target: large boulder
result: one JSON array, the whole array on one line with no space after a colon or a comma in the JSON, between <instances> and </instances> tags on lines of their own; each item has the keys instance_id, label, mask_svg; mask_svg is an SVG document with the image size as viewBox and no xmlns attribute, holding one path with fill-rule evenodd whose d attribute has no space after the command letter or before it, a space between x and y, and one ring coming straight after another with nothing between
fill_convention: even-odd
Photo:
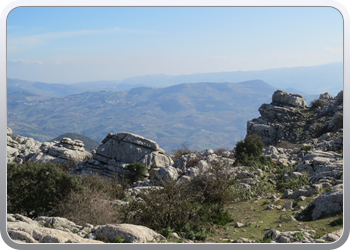
<instances>
[{"instance_id":1,"label":"large boulder","mask_svg":"<svg viewBox=\"0 0 350 250\"><path fill-rule=\"evenodd\" d=\"M93 158L85 162L78 163L72 173L90 174L95 173L111 177L118 173L126 174L130 174L126 166L132 163L139 162L143 164L148 168L150 172L159 170L161 168L167 166L171 166L173 163L172 159L161 149L157 143L151 140L145 138L138 135L124 132L114 134L110 133L103 139L102 144L98 147L93 155Z\"/></svg>"},{"instance_id":2,"label":"large boulder","mask_svg":"<svg viewBox=\"0 0 350 250\"><path fill-rule=\"evenodd\" d=\"M325 191L308 205L303 212L304 216L305 214L309 214L311 213L312 220L316 220L324 216L334 215L334 214L343 212L343 186L344 185L340 184L336 186L335 186L329 191Z\"/></svg>"},{"instance_id":3,"label":"large boulder","mask_svg":"<svg viewBox=\"0 0 350 250\"><path fill-rule=\"evenodd\" d=\"M95 237L103 239L106 238L111 242L116 241L117 237L123 237L125 243L142 243L155 242L153 243L160 242L167 242L165 237L146 227L140 225L124 224L107 224L109 225L98 226L91 231L97 236Z\"/></svg>"},{"instance_id":4,"label":"large boulder","mask_svg":"<svg viewBox=\"0 0 350 250\"><path fill-rule=\"evenodd\" d=\"M275 91L272 97L272 101L278 103L290 105L296 107L303 107L301 108L307 107L306 101L301 95L297 94L292 94L282 90L278 90L276 91Z\"/></svg>"}]
</instances>

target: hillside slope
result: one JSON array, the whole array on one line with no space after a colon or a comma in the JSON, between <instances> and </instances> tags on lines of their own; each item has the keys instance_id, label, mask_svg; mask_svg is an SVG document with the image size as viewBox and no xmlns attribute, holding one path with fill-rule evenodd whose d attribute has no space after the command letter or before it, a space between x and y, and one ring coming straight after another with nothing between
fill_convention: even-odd
<instances>
[{"instance_id":1,"label":"hillside slope","mask_svg":"<svg viewBox=\"0 0 350 250\"><path fill-rule=\"evenodd\" d=\"M141 87L122 92L90 92L62 97L41 98L23 101L8 97L8 125L13 129L14 133L30 137L42 141L49 140L68 131L82 134L100 142L108 132L114 133L123 131L137 134L156 141L167 151L175 149L185 142L193 149L197 150L202 149L223 147L232 148L236 142L245 136L246 128L246 121L256 116L259 105L269 100L271 95L275 90L271 85L259 80L255 80L239 83L203 83L181 84L157 89Z\"/></svg>"}]
</instances>

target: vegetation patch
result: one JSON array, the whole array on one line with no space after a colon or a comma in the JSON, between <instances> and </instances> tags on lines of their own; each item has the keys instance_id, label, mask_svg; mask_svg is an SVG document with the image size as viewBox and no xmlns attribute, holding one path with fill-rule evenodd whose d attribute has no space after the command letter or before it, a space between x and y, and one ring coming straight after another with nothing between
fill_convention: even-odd
<instances>
[{"instance_id":1,"label":"vegetation patch","mask_svg":"<svg viewBox=\"0 0 350 250\"><path fill-rule=\"evenodd\" d=\"M72 190L78 190L82 188L80 178L63 171L59 165L54 163L48 163L42 164L29 162L24 165L13 163L9 163L7 166L7 196L8 204L7 209L8 213L19 213L32 218L40 216L47 215L52 208L58 204L60 200L66 196Z\"/></svg>"},{"instance_id":2,"label":"vegetation patch","mask_svg":"<svg viewBox=\"0 0 350 250\"><path fill-rule=\"evenodd\" d=\"M311 101L311 108L314 109L319 108L317 107L322 107L324 106L326 102L324 100L318 99L314 99L316 100Z\"/></svg>"}]
</instances>

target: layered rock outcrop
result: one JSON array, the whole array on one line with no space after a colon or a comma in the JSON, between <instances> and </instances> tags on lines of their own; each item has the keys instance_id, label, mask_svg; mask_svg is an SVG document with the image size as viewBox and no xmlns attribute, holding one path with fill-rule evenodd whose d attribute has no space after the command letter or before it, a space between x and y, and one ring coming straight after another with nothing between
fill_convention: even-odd
<instances>
[{"instance_id":1,"label":"layered rock outcrop","mask_svg":"<svg viewBox=\"0 0 350 250\"><path fill-rule=\"evenodd\" d=\"M60 142L56 141L52 142L46 142L42 143L34 140L34 139L17 135L18 136L13 137L11 128L7 128L7 162L13 162L22 163L27 161L40 162L38 163L54 162L64 164L72 162L78 162L85 161L92 157L92 154L85 150L83 142L79 140L73 140L69 138L63 138Z\"/></svg>"},{"instance_id":2,"label":"layered rock outcrop","mask_svg":"<svg viewBox=\"0 0 350 250\"><path fill-rule=\"evenodd\" d=\"M34 219L33 220L20 214L7 214L7 231L11 239L18 243L105 243L100 240L106 240L113 243L119 236L126 243L166 242L165 237L146 227L138 225L126 224L111 224L94 226L88 223L83 226L77 225L73 222L61 217L51 217L41 216Z\"/></svg>"},{"instance_id":3,"label":"layered rock outcrop","mask_svg":"<svg viewBox=\"0 0 350 250\"><path fill-rule=\"evenodd\" d=\"M272 95L272 102L269 104L262 104L259 110L261 116L252 120L247 122L247 135L256 134L261 136L265 145L275 145L282 141L287 141L293 143L300 143L305 141L310 138L318 137L322 134L328 132L335 132L343 127L343 99L342 91L334 98L330 97L328 93L321 94L318 102L320 106L308 107L305 100L300 95L288 93L284 91L278 90Z\"/></svg>"},{"instance_id":4,"label":"layered rock outcrop","mask_svg":"<svg viewBox=\"0 0 350 250\"><path fill-rule=\"evenodd\" d=\"M173 163L172 159L166 155L164 150L160 148L156 142L134 134L123 132L114 134L110 132L104 139L101 144L94 153L92 159L85 162L77 163L75 168L72 173L88 174L97 173L109 177L114 177L117 173L126 174L130 174L126 166L132 163L139 162L143 164L148 168L150 173L153 174L161 168L167 166L171 166Z\"/></svg>"}]
</instances>

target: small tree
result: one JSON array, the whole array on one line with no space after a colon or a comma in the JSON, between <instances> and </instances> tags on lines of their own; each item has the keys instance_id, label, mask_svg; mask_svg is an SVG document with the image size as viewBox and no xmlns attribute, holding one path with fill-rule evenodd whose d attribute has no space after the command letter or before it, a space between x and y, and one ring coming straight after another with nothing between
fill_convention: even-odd
<instances>
[{"instance_id":1,"label":"small tree","mask_svg":"<svg viewBox=\"0 0 350 250\"><path fill-rule=\"evenodd\" d=\"M143 164L138 162L136 162L128 165L127 168L131 173L128 177L129 178L131 183L141 180L145 177L149 175L147 167Z\"/></svg>"},{"instance_id":2,"label":"small tree","mask_svg":"<svg viewBox=\"0 0 350 250\"><path fill-rule=\"evenodd\" d=\"M252 135L247 136L244 141L238 141L235 148L235 158L240 158L244 156L245 155L249 157L260 157L263 152L264 144L260 136L256 134L252 134Z\"/></svg>"}]
</instances>

